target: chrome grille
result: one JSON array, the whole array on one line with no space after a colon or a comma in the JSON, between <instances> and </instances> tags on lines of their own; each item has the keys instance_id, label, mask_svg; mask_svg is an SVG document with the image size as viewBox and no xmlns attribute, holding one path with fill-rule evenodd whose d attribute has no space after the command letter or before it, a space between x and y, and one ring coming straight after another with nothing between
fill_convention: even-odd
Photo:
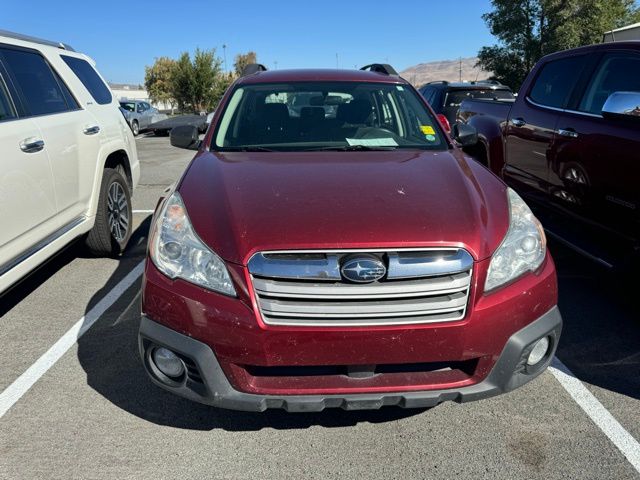
<instances>
[{"instance_id":1,"label":"chrome grille","mask_svg":"<svg viewBox=\"0 0 640 480\"><path fill-rule=\"evenodd\" d=\"M473 259L464 249L422 249L418 250L351 250L290 252L265 252L254 255L249 262L249 269L259 309L265 323L272 325L312 326L357 326L415 324L461 320L465 315L471 282ZM342 279L339 266L345 257L361 253L374 254L387 265L387 274L381 280L369 283L351 283Z\"/></svg>"}]
</instances>

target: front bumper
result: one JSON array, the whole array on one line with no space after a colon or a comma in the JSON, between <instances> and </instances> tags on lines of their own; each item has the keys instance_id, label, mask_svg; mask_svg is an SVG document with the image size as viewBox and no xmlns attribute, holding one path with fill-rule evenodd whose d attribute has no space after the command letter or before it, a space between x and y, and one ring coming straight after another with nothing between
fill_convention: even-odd
<instances>
[{"instance_id":1,"label":"front bumper","mask_svg":"<svg viewBox=\"0 0 640 480\"><path fill-rule=\"evenodd\" d=\"M557 346L562 326L562 318L556 306L546 313L511 336L507 341L499 357L487 377L479 383L459 388L403 392L324 395L263 395L241 392L232 387L212 349L203 343L159 324L143 315L139 335L139 346L144 365L154 383L176 394L198 402L222 408L249 411L263 411L270 408L281 408L291 412L321 411L326 408L342 408L348 410L375 409L392 405L408 408L419 408L432 407L444 401L451 400L461 403L490 397L514 390L538 376L551 362ZM150 368L147 350L154 345L170 348L186 361L188 370L195 373L195 377L185 376L184 381L170 386L160 381ZM533 367L527 366L525 360L534 343L545 335L550 337L551 345L545 359Z\"/></svg>"}]
</instances>

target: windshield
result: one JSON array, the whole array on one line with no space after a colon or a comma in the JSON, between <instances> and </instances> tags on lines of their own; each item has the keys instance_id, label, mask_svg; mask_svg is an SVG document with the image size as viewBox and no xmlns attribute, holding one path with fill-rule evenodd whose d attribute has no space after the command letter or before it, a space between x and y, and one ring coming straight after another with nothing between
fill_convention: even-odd
<instances>
[{"instance_id":1,"label":"windshield","mask_svg":"<svg viewBox=\"0 0 640 480\"><path fill-rule=\"evenodd\" d=\"M223 151L248 150L306 151L319 150L384 150L400 148L427 149L443 149L449 147L436 120L411 88L396 84L365 82L292 82L290 83L243 85L236 88L226 106L213 139L212 149Z\"/></svg>"},{"instance_id":2,"label":"windshield","mask_svg":"<svg viewBox=\"0 0 640 480\"><path fill-rule=\"evenodd\" d=\"M135 112L135 103L131 102L120 102L120 106L124 109L130 112Z\"/></svg>"}]
</instances>

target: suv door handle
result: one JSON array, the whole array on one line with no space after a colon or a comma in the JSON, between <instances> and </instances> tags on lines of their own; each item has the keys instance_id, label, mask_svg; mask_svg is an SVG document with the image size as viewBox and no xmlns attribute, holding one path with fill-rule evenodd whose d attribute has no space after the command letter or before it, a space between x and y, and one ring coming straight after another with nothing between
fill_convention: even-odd
<instances>
[{"instance_id":1,"label":"suv door handle","mask_svg":"<svg viewBox=\"0 0 640 480\"><path fill-rule=\"evenodd\" d=\"M558 135L569 138L578 138L579 134L574 130L570 128L568 129L558 129L557 131Z\"/></svg>"},{"instance_id":2,"label":"suv door handle","mask_svg":"<svg viewBox=\"0 0 640 480\"><path fill-rule=\"evenodd\" d=\"M40 151L44 149L45 144L43 140L33 137L25 139L19 144L21 150L26 153L35 153Z\"/></svg>"},{"instance_id":3,"label":"suv door handle","mask_svg":"<svg viewBox=\"0 0 640 480\"><path fill-rule=\"evenodd\" d=\"M91 125L93 126L88 126L84 128L83 133L86 135L94 135L100 132L100 127L97 125Z\"/></svg>"},{"instance_id":4,"label":"suv door handle","mask_svg":"<svg viewBox=\"0 0 640 480\"><path fill-rule=\"evenodd\" d=\"M512 125L516 127L523 127L525 124L526 126L526 121L524 119L520 118L515 118L511 120Z\"/></svg>"}]
</instances>

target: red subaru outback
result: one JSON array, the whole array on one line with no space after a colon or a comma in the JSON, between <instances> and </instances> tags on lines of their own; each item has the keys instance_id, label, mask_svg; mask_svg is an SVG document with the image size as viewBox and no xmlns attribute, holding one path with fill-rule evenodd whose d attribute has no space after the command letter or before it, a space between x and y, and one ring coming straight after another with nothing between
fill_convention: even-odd
<instances>
[{"instance_id":1,"label":"red subaru outback","mask_svg":"<svg viewBox=\"0 0 640 480\"><path fill-rule=\"evenodd\" d=\"M466 157L459 148L477 140L472 126L455 126L450 139L422 97L389 66L374 64L362 71L329 70L269 71L254 65L227 91L202 142L193 126L173 129L171 144L199 150L180 180L159 203L152 225L143 286L143 312L138 341L144 366L155 384L184 397L218 407L257 411L278 407L293 411L317 411L329 407L367 409L390 405L425 408L446 400L471 401L513 390L540 374L548 366L558 343L562 321L557 306L556 272L540 224L520 197L487 169Z\"/></svg>"}]
</instances>

